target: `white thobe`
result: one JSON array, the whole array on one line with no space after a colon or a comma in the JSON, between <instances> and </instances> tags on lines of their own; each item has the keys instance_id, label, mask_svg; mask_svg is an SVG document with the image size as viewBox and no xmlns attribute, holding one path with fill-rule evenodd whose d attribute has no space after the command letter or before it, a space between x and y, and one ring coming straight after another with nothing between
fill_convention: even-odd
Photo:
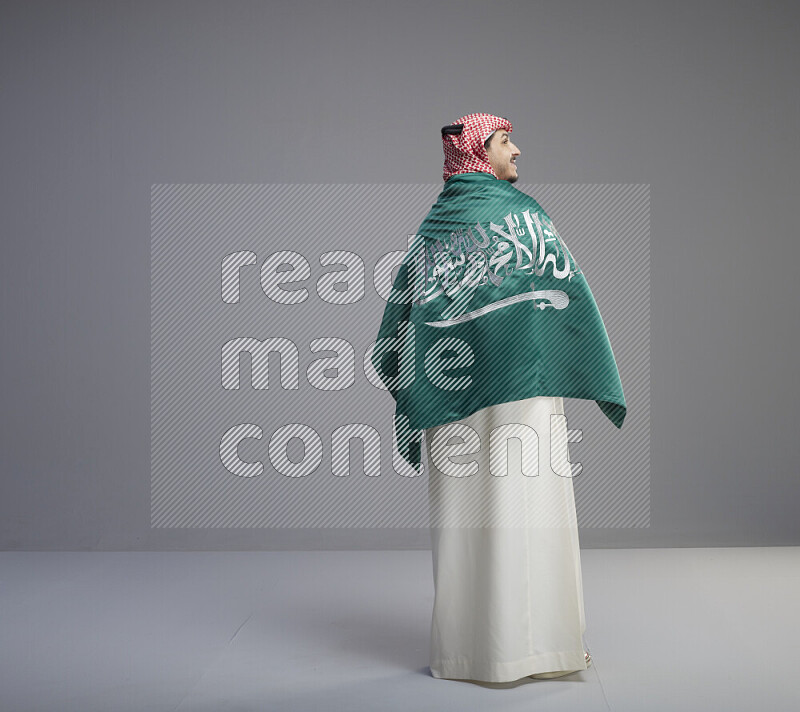
<instances>
[{"instance_id":1,"label":"white thobe","mask_svg":"<svg viewBox=\"0 0 800 712\"><path fill-rule=\"evenodd\" d=\"M562 398L541 396L487 407L457 422L426 429L425 446L428 458L430 514L435 595L430 638L430 666L433 677L500 682L515 680L540 672L586 669L582 636L585 630L579 539Z\"/></svg>"}]
</instances>

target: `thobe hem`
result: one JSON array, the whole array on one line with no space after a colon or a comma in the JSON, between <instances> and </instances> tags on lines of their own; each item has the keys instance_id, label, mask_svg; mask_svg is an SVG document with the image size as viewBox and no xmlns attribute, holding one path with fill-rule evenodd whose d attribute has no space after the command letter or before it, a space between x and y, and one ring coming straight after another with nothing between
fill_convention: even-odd
<instances>
[{"instance_id":1,"label":"thobe hem","mask_svg":"<svg viewBox=\"0 0 800 712\"><path fill-rule=\"evenodd\" d=\"M489 682L510 682L538 673L569 670L576 671L587 669L584 650L575 651L550 652L526 657L518 660L506 662L489 662L483 663L473 658L460 658L432 661L430 668L433 677L447 679L472 679Z\"/></svg>"}]
</instances>

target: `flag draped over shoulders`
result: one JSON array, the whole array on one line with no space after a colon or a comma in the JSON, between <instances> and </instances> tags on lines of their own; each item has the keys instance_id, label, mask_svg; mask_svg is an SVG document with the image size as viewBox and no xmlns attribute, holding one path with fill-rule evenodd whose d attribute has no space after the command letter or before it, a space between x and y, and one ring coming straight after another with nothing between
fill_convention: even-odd
<instances>
[{"instance_id":1,"label":"flag draped over shoulders","mask_svg":"<svg viewBox=\"0 0 800 712\"><path fill-rule=\"evenodd\" d=\"M411 243L394 281L370 359L380 379L395 400L394 433L396 452L420 473L422 430L458 420L491 405L538 396L547 396L593 400L616 427L621 428L627 411L617 365L601 315L584 275L546 212L533 198L485 171L460 173L450 177Z\"/></svg>"}]
</instances>

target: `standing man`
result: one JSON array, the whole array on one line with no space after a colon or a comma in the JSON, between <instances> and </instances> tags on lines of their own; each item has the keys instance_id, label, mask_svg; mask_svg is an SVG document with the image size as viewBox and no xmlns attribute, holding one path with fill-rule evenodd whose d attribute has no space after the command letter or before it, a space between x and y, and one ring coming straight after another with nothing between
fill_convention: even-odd
<instances>
[{"instance_id":1,"label":"standing man","mask_svg":"<svg viewBox=\"0 0 800 712\"><path fill-rule=\"evenodd\" d=\"M502 683L526 677L556 677L587 668L591 659L581 642L585 627L578 533L572 479L581 469L569 462L563 397L594 400L615 427L622 427L626 405L614 356L599 311L584 276L546 213L534 199L511 186L517 179L519 150L511 140L512 125L507 119L488 114L469 114L442 128L445 185L411 245L393 286L372 356L376 371L396 401L395 440L398 452L421 475L422 439L427 453L435 598L431 628L430 667L434 677ZM392 350L397 358L393 368L383 360Z\"/></svg>"}]
</instances>

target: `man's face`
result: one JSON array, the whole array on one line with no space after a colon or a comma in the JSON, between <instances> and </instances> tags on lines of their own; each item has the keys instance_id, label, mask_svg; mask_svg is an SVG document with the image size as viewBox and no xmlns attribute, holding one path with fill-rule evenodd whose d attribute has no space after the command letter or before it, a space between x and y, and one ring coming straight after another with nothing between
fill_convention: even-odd
<instances>
[{"instance_id":1,"label":"man's face","mask_svg":"<svg viewBox=\"0 0 800 712\"><path fill-rule=\"evenodd\" d=\"M506 130L499 129L492 135L487 152L488 159L495 173L500 180L506 180L511 183L515 182L518 178L516 159L520 154L519 149L511 142L509 134Z\"/></svg>"}]
</instances>

